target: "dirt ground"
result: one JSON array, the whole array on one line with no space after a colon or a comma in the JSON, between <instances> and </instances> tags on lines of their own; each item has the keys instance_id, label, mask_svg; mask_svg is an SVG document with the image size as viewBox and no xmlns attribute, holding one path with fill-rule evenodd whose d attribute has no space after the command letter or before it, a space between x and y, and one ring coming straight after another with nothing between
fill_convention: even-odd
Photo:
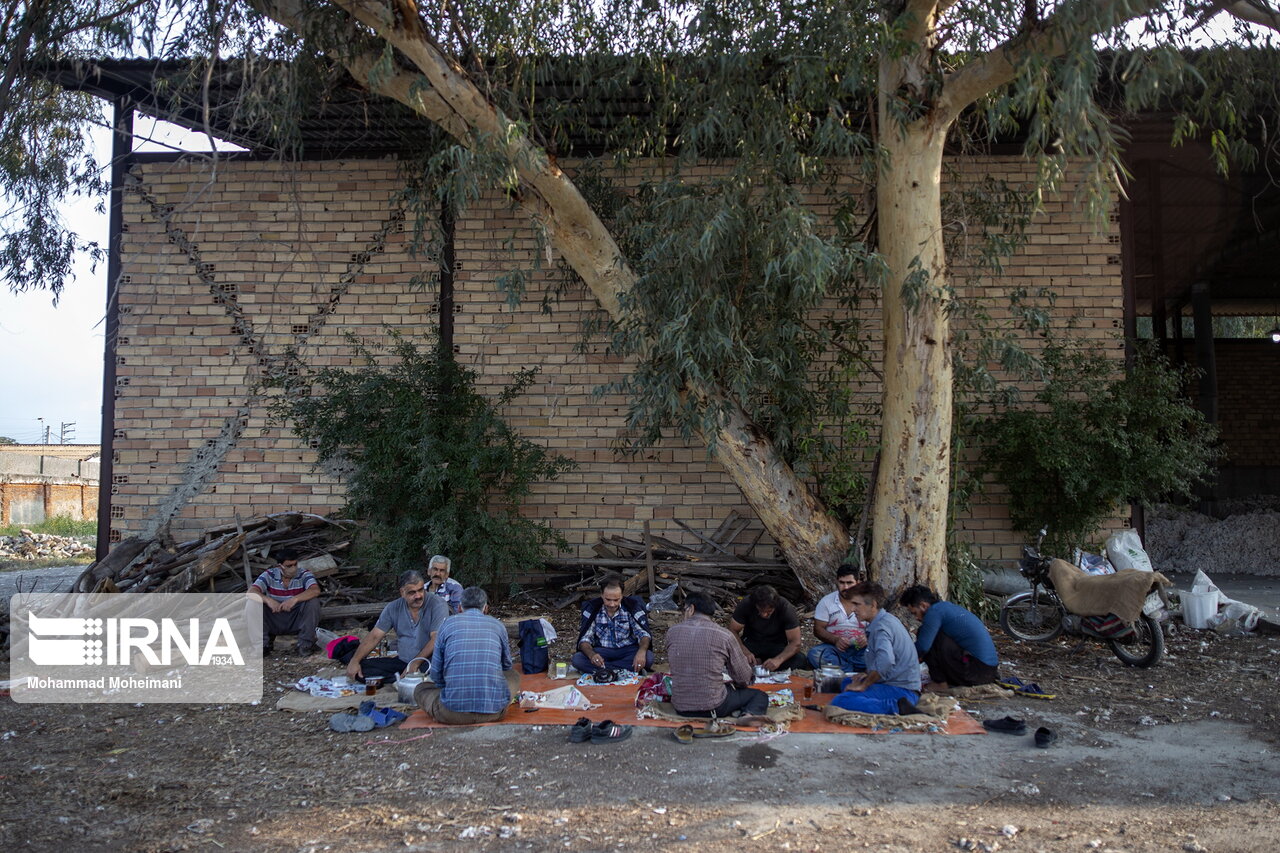
<instances>
[{"instance_id":1,"label":"dirt ground","mask_svg":"<svg viewBox=\"0 0 1280 853\"><path fill-rule=\"evenodd\" d=\"M342 735L328 731L325 716L274 711L275 700L294 680L317 669L317 661L282 655L267 660L264 702L256 706L135 705L33 706L0 699L0 842L5 849L66 850L604 850L682 846L705 850L1252 851L1274 849L1280 820L1280 679L1280 638L1223 636L1171 626L1166 661L1151 670L1126 669L1101 644L1062 640L1046 645L1021 645L996 634L1006 670L1058 694L1052 701L1022 699L966 705L979 718L1010 714L1057 730L1060 740L1048 750L1034 749L1030 735L738 735L732 740L681 746L663 729L640 728L622 745L569 744L564 727L526 725ZM568 613L553 620L567 634L574 617Z\"/></svg>"}]
</instances>

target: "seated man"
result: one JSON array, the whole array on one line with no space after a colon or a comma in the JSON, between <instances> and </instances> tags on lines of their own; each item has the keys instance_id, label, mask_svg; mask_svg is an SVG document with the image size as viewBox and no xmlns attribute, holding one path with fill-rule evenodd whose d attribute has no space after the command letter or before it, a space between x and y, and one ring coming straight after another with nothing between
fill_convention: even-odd
<instances>
[{"instance_id":1,"label":"seated man","mask_svg":"<svg viewBox=\"0 0 1280 853\"><path fill-rule=\"evenodd\" d=\"M717 609L715 602L705 593L695 592L686 597L683 612L684 620L672 626L667 632L667 647L672 687L672 705L683 716L724 718L737 713L753 716L763 715L769 706L766 692L746 687L752 680L752 667L737 637L711 620ZM723 680L726 672L733 681L728 684Z\"/></svg>"},{"instance_id":2,"label":"seated man","mask_svg":"<svg viewBox=\"0 0 1280 853\"><path fill-rule=\"evenodd\" d=\"M438 596L446 602L450 616L461 612L461 599L462 587L460 583L450 577L451 571L451 558L438 554L429 558L427 566L428 588L428 594L433 594Z\"/></svg>"},{"instance_id":3,"label":"seated man","mask_svg":"<svg viewBox=\"0 0 1280 853\"><path fill-rule=\"evenodd\" d=\"M857 674L850 679L845 691L835 697L830 704L844 709L874 714L904 714L915 713L921 685L919 664L910 635L900 621L882 608L885 594L879 584L864 581L853 588L851 598L857 617L867 625L866 671Z\"/></svg>"},{"instance_id":4,"label":"seated man","mask_svg":"<svg viewBox=\"0 0 1280 853\"><path fill-rule=\"evenodd\" d=\"M291 549L279 549L274 555L279 564L261 573L245 595L262 603L263 654L271 653L275 636L297 634L297 653L303 657L316 653L316 632L320 611L319 597L321 589L316 579L309 571L298 569L299 553Z\"/></svg>"},{"instance_id":5,"label":"seated man","mask_svg":"<svg viewBox=\"0 0 1280 853\"><path fill-rule=\"evenodd\" d=\"M865 669L866 626L862 624L854 613L851 598L853 588L858 584L856 567L846 563L839 566L836 572L836 591L825 596L818 602L814 617L814 635L821 643L808 651L807 658L810 668L816 670L824 666L837 667L844 671L859 672Z\"/></svg>"},{"instance_id":6,"label":"seated man","mask_svg":"<svg viewBox=\"0 0 1280 853\"><path fill-rule=\"evenodd\" d=\"M803 668L807 665L804 657L798 654L801 644L801 634L798 613L791 603L781 598L772 586L761 585L753 588L734 610L728 626L730 631L737 635L746 650L749 662L771 672L781 669Z\"/></svg>"},{"instance_id":7,"label":"seated man","mask_svg":"<svg viewBox=\"0 0 1280 853\"><path fill-rule=\"evenodd\" d=\"M460 725L495 721L502 717L511 701L519 693L520 675L514 667L506 628L500 621L488 615L487 594L479 587L467 587L462 594L462 613L448 619L437 634L431 665L433 683L425 682L415 689L414 701L437 722Z\"/></svg>"},{"instance_id":8,"label":"seated man","mask_svg":"<svg viewBox=\"0 0 1280 853\"><path fill-rule=\"evenodd\" d=\"M405 671L426 671L433 652L437 633L448 616L448 607L439 596L425 594L425 581L418 571L410 570L401 574L397 580L400 597L385 606L373 628L361 642L349 659L346 670L347 676L362 682L367 677L391 678ZM385 635L392 631L396 632L396 656L368 657L369 653L380 643Z\"/></svg>"},{"instance_id":9,"label":"seated man","mask_svg":"<svg viewBox=\"0 0 1280 853\"><path fill-rule=\"evenodd\" d=\"M601 596L587 603L581 614L577 650L571 660L571 665L580 672L590 675L605 669L628 669L638 672L648 669L652 664L651 638L644 602L637 596L623 596L622 579L616 575L608 575L601 584Z\"/></svg>"},{"instance_id":10,"label":"seated man","mask_svg":"<svg viewBox=\"0 0 1280 853\"><path fill-rule=\"evenodd\" d=\"M950 686L970 686L995 683L998 677L998 655L988 630L978 617L966 609L950 602L940 601L927 586L911 586L901 594L900 603L920 621L915 645L920 659L928 665L931 684L925 686L925 691L944 691Z\"/></svg>"}]
</instances>

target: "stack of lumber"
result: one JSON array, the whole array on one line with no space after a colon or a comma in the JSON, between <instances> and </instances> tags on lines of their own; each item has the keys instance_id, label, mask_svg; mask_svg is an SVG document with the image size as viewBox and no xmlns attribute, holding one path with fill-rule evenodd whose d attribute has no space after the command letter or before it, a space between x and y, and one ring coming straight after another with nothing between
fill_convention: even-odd
<instances>
[{"instance_id":1,"label":"stack of lumber","mask_svg":"<svg viewBox=\"0 0 1280 853\"><path fill-rule=\"evenodd\" d=\"M354 603L365 589L346 585L355 569L341 566L335 555L349 548L354 522L305 513L282 513L260 517L243 523L210 528L198 538L181 544L167 544L160 539L145 540L134 536L117 544L105 558L89 566L70 589L74 592L182 593L197 592L242 592L264 570L277 564L270 554L277 549L292 548L300 553L300 565L318 578L329 578L324 584L329 599Z\"/></svg>"},{"instance_id":2,"label":"stack of lumber","mask_svg":"<svg viewBox=\"0 0 1280 853\"><path fill-rule=\"evenodd\" d=\"M566 607L584 597L594 596L605 576L619 573L624 579L624 594L642 591L651 595L658 589L677 583L681 592L705 592L723 606L732 606L753 586L770 583L785 597L795 601L804 598L799 585L787 563L760 561L749 556L763 530L739 554L732 549L734 544L751 522L733 511L712 533L705 534L676 519L676 524L694 539L694 544L688 545L651 533L647 521L641 538L602 534L594 548L596 557L557 559L547 562L552 568L578 568L582 574L578 581L564 584L566 597L556 602L556 607Z\"/></svg>"}]
</instances>

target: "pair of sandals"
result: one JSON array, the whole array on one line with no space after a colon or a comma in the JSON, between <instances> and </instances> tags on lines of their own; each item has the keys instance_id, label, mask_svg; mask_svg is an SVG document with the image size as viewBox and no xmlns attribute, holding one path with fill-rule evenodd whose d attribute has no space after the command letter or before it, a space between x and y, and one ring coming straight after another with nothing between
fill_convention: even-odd
<instances>
[{"instance_id":1,"label":"pair of sandals","mask_svg":"<svg viewBox=\"0 0 1280 853\"><path fill-rule=\"evenodd\" d=\"M1019 736L1026 734L1027 726L1024 720L1008 716L998 719L983 720L982 726L989 731ZM1039 727L1034 733L1033 738L1035 746L1039 748L1048 748L1059 739L1056 732L1046 727Z\"/></svg>"},{"instance_id":2,"label":"pair of sandals","mask_svg":"<svg viewBox=\"0 0 1280 853\"><path fill-rule=\"evenodd\" d=\"M577 743L608 743L626 740L631 736L634 727L620 725L610 720L605 720L598 724L594 723L586 717L582 717L570 728L569 735L570 742Z\"/></svg>"},{"instance_id":3,"label":"pair of sandals","mask_svg":"<svg viewBox=\"0 0 1280 853\"><path fill-rule=\"evenodd\" d=\"M679 743L687 745L692 744L695 738L724 738L734 736L738 731L736 726L723 720L712 719L706 727L696 727L691 724L683 724L673 731L673 736Z\"/></svg>"},{"instance_id":4,"label":"pair of sandals","mask_svg":"<svg viewBox=\"0 0 1280 853\"><path fill-rule=\"evenodd\" d=\"M357 713L344 712L333 715L329 721L330 730L340 732L366 732L391 725L407 719L407 715L391 707L376 707L374 700L366 700L361 704Z\"/></svg>"}]
</instances>

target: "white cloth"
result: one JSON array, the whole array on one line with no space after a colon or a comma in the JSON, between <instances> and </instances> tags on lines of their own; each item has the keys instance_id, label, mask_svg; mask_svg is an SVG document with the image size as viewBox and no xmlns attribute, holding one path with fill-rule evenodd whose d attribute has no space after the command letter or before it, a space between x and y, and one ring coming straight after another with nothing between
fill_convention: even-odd
<instances>
[{"instance_id":1,"label":"white cloth","mask_svg":"<svg viewBox=\"0 0 1280 853\"><path fill-rule=\"evenodd\" d=\"M846 613L840 601L838 592L832 592L821 599L816 607L814 617L815 621L823 621L827 623L827 630L837 636L853 640L857 647L866 647L866 625L858 620L854 613Z\"/></svg>"}]
</instances>

